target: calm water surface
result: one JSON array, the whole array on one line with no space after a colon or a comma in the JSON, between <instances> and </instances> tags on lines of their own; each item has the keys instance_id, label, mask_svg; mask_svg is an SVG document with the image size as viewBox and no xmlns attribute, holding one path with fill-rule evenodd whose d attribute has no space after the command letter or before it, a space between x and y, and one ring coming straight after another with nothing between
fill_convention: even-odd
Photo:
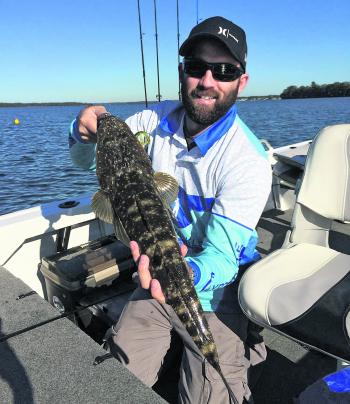
<instances>
[{"instance_id":1,"label":"calm water surface","mask_svg":"<svg viewBox=\"0 0 350 404\"><path fill-rule=\"evenodd\" d=\"M0 150L2 163L0 167L0 215L43 203L93 192L97 187L96 175L73 166L70 159L67 142L67 134L70 123L82 107L62 107L36 107L0 108ZM238 102L238 110L241 117L258 137L266 139L275 147L297 142L313 138L322 127L338 123L350 123L350 98L324 98L322 99L250 101ZM106 105L111 112L125 118L143 108L143 103ZM12 124L15 117L21 121L19 125Z\"/></svg>"}]
</instances>

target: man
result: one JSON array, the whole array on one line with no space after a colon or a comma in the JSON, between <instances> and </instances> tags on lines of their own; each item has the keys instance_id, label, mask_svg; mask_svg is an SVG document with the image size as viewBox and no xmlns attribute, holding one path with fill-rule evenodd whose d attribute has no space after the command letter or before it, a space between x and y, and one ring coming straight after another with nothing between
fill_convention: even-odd
<instances>
[{"instance_id":1,"label":"man","mask_svg":"<svg viewBox=\"0 0 350 404\"><path fill-rule=\"evenodd\" d=\"M238 116L235 104L238 94L247 85L246 60L247 48L245 34L240 27L221 17L212 17L195 26L179 50L185 61L179 66L182 89L182 103L165 101L135 115L126 120L132 131L146 131L152 135L148 150L154 170L166 172L175 177L179 184L178 198L172 208L186 248L182 248L193 275L195 287L217 346L221 368L238 401L250 400L250 392L247 383L247 370L252 362L247 345L248 321L241 312L237 300L237 278L240 267L259 258L255 250L257 239L255 228L270 192L271 172L263 147ZM112 351L125 366L150 387L156 382L170 343L170 332L173 328L183 340L184 350L180 372L179 401L185 403L209 402L214 403L229 403L229 395L219 375L204 359L170 306L166 304L158 282L150 278L148 256L140 256L137 244L132 241L130 245L134 259L138 262L141 287L135 291L113 331ZM94 141L98 117L107 111L102 107L89 107L81 112L71 131L71 155L76 164L84 168L94 169L94 147L90 142Z\"/></svg>"}]
</instances>

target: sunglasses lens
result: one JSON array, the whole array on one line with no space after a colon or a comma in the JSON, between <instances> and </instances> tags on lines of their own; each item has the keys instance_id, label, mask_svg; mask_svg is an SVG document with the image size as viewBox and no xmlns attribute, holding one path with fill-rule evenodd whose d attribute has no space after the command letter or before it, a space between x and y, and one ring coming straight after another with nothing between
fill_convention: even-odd
<instances>
[{"instance_id":1,"label":"sunglasses lens","mask_svg":"<svg viewBox=\"0 0 350 404\"><path fill-rule=\"evenodd\" d=\"M185 73L192 77L199 78L203 77L207 69L208 69L206 63L205 63L201 61L192 60L188 60L190 61L185 61L184 66Z\"/></svg>"},{"instance_id":2,"label":"sunglasses lens","mask_svg":"<svg viewBox=\"0 0 350 404\"><path fill-rule=\"evenodd\" d=\"M192 77L199 78L204 77L206 70L211 70L213 75L213 79L220 81L231 81L235 80L243 74L243 71L234 65L229 63L207 63L203 61L193 59L195 60L185 60L184 65L184 69L185 73Z\"/></svg>"},{"instance_id":3,"label":"sunglasses lens","mask_svg":"<svg viewBox=\"0 0 350 404\"><path fill-rule=\"evenodd\" d=\"M213 71L213 76L216 80L223 81L233 81L237 79L243 73L240 69L233 65L228 63L219 63L214 66Z\"/></svg>"}]
</instances>

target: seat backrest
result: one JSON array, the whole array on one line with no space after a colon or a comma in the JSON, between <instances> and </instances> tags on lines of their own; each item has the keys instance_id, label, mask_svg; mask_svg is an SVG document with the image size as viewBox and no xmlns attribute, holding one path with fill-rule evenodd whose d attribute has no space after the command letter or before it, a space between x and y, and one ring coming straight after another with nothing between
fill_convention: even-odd
<instances>
[{"instance_id":1,"label":"seat backrest","mask_svg":"<svg viewBox=\"0 0 350 404\"><path fill-rule=\"evenodd\" d=\"M292 220L292 229L289 238L285 244L310 243L321 245L328 247L328 235L333 221L350 222L350 124L341 124L326 127L320 131L311 144L308 153L301 185L297 198Z\"/></svg>"}]
</instances>

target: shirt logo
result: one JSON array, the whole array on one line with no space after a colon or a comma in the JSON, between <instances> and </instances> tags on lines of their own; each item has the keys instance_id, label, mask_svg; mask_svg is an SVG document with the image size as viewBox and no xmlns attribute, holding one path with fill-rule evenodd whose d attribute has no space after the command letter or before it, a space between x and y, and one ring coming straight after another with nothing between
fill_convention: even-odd
<instances>
[{"instance_id":1,"label":"shirt logo","mask_svg":"<svg viewBox=\"0 0 350 404\"><path fill-rule=\"evenodd\" d=\"M229 37L233 38L238 44L239 41L235 36L230 33L229 29L226 28L222 28L220 25L219 28L218 34L221 35L222 35L228 38Z\"/></svg>"},{"instance_id":2,"label":"shirt logo","mask_svg":"<svg viewBox=\"0 0 350 404\"><path fill-rule=\"evenodd\" d=\"M177 217L179 213L180 205L180 203L179 198L177 198L174 203L172 207L172 212L175 217Z\"/></svg>"}]
</instances>

